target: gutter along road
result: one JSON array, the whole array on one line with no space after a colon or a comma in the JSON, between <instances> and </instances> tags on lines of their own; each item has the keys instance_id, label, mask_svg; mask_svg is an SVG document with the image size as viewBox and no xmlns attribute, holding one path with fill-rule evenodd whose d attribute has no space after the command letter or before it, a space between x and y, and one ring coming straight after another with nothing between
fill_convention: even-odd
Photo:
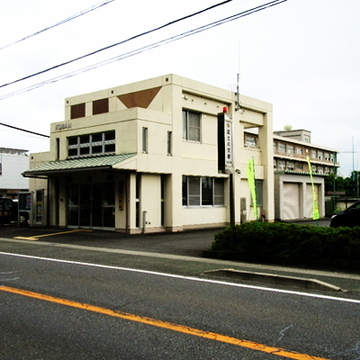
<instances>
[{"instance_id":1,"label":"gutter along road","mask_svg":"<svg viewBox=\"0 0 360 360\"><path fill-rule=\"evenodd\" d=\"M2 347L1 359L237 359L358 359L360 355L360 275L352 274L302 270L206 259L191 255L211 242L214 230L176 234L128 237L113 233L91 232L65 233L47 237L49 229L26 229L28 237L35 238L41 233L37 240L27 240L25 236L4 231L0 240L0 313L0 336ZM232 280L204 275L205 271L230 267L240 270L267 272L316 278L343 288L346 284L351 291L313 290L283 286L272 286L241 280ZM185 249L177 248L182 244ZM179 255L182 250L186 255Z\"/></svg>"}]
</instances>

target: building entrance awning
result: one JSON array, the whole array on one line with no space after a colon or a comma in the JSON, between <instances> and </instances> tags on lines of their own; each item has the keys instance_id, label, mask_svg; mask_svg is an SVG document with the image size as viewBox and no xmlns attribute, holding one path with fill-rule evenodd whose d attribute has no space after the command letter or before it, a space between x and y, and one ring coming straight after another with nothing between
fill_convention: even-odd
<instances>
[{"instance_id":1,"label":"building entrance awning","mask_svg":"<svg viewBox=\"0 0 360 360\"><path fill-rule=\"evenodd\" d=\"M26 177L30 177L45 176L67 172L84 171L94 170L113 169L114 165L115 165L128 159L134 157L137 153L129 153L131 154L126 154L103 156L87 158L69 159L65 160L53 161L47 162L34 168L25 171L22 175Z\"/></svg>"}]
</instances>

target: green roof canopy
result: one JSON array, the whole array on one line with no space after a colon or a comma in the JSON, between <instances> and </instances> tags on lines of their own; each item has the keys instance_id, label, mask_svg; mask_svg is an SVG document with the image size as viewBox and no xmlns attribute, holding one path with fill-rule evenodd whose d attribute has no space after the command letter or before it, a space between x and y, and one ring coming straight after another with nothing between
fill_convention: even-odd
<instances>
[{"instance_id":1,"label":"green roof canopy","mask_svg":"<svg viewBox=\"0 0 360 360\"><path fill-rule=\"evenodd\" d=\"M94 170L107 169L111 169L114 165L124 161L136 155L136 153L132 153L128 154L114 155L105 156L71 159L55 161L51 161L38 166L34 168L27 170L22 175L27 177L41 175L49 175L55 173L75 171L88 170L92 169Z\"/></svg>"}]
</instances>

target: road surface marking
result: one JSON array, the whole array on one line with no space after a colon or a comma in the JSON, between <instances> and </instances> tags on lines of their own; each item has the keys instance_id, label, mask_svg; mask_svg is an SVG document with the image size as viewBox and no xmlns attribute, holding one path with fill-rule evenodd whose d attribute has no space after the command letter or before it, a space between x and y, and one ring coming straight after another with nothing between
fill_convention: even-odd
<instances>
[{"instance_id":1,"label":"road surface marking","mask_svg":"<svg viewBox=\"0 0 360 360\"><path fill-rule=\"evenodd\" d=\"M109 309L88 304L76 302L66 299L54 297L48 295L6 286L0 287L0 290L6 292L29 297L54 303L80 309L115 317L127 320L149 325L204 338L226 343L246 348L292 359L299 360L331 360L323 358L295 352L276 347L272 347L254 342L205 331L165 321Z\"/></svg>"},{"instance_id":2,"label":"road surface marking","mask_svg":"<svg viewBox=\"0 0 360 360\"><path fill-rule=\"evenodd\" d=\"M0 252L0 255L17 257L45 261L63 263L73 265L86 266L90 267L107 269L131 272L144 274L178 279L182 280L216 284L220 285L236 287L270 292L315 298L340 302L360 304L360 300L356 299L332 296L291 290L279 289L255 285L251 285L226 281L216 280L210 279L165 273L157 272L146 270L107 265L82 262L68 260L34 256L30 255Z\"/></svg>"},{"instance_id":3,"label":"road surface marking","mask_svg":"<svg viewBox=\"0 0 360 360\"><path fill-rule=\"evenodd\" d=\"M39 240L39 238L52 236L57 235L65 234L84 231L86 232L90 232L93 230L76 229L74 230L66 231L47 234L38 235L31 237L14 237L14 239L25 240L35 240L33 241Z\"/></svg>"}]
</instances>

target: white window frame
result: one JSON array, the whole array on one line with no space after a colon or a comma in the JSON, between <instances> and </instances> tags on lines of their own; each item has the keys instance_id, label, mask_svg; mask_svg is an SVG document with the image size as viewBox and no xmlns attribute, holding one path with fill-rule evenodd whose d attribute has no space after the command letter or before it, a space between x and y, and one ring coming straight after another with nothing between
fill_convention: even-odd
<instances>
[{"instance_id":1,"label":"white window frame","mask_svg":"<svg viewBox=\"0 0 360 360\"><path fill-rule=\"evenodd\" d=\"M190 110L183 109L183 140L200 143L201 141L201 113ZM197 120L199 124L193 124L193 120ZM196 133L196 136L193 135Z\"/></svg>"}]
</instances>

